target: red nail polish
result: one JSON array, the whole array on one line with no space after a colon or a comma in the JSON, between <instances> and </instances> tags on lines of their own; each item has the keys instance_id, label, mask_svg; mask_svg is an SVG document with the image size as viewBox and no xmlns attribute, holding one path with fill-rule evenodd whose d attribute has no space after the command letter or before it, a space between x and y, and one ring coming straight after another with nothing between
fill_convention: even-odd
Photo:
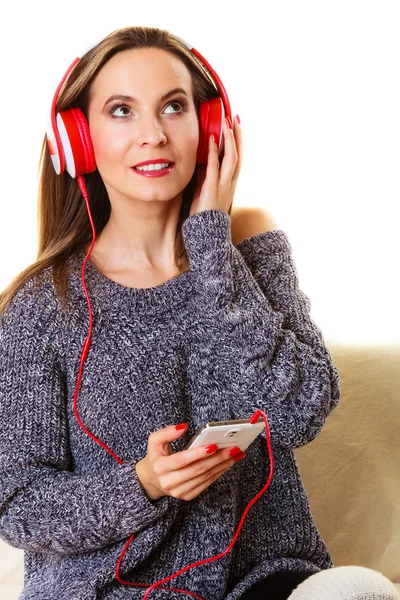
<instances>
[{"instance_id":1,"label":"red nail polish","mask_svg":"<svg viewBox=\"0 0 400 600\"><path fill-rule=\"evenodd\" d=\"M180 430L186 428L188 424L187 422L183 423L182 423L176 426L176 430Z\"/></svg>"},{"instance_id":2,"label":"red nail polish","mask_svg":"<svg viewBox=\"0 0 400 600\"><path fill-rule=\"evenodd\" d=\"M232 128L232 122L229 116L227 116L226 119L228 125L231 130Z\"/></svg>"},{"instance_id":3,"label":"red nail polish","mask_svg":"<svg viewBox=\"0 0 400 600\"><path fill-rule=\"evenodd\" d=\"M210 454L218 450L218 446L217 444L213 444L211 445L206 447L206 453Z\"/></svg>"},{"instance_id":4,"label":"red nail polish","mask_svg":"<svg viewBox=\"0 0 400 600\"><path fill-rule=\"evenodd\" d=\"M240 452L242 453L236 455L236 456L233 457L235 462L239 461L240 460L246 456L247 455L243 452Z\"/></svg>"},{"instance_id":5,"label":"red nail polish","mask_svg":"<svg viewBox=\"0 0 400 600\"><path fill-rule=\"evenodd\" d=\"M241 453L241 451L239 447L234 447L229 450L228 454L232 457L240 453Z\"/></svg>"},{"instance_id":6,"label":"red nail polish","mask_svg":"<svg viewBox=\"0 0 400 600\"><path fill-rule=\"evenodd\" d=\"M239 124L241 124L241 123L239 115L236 115L236 118Z\"/></svg>"}]
</instances>

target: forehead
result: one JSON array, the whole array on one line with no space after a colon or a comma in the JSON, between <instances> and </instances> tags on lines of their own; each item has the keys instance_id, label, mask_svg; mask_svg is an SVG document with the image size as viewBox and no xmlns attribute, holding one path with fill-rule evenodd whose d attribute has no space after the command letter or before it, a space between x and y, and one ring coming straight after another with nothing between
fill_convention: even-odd
<instances>
[{"instance_id":1,"label":"forehead","mask_svg":"<svg viewBox=\"0 0 400 600\"><path fill-rule=\"evenodd\" d=\"M131 95L139 99L141 95L158 95L166 92L175 87L183 87L190 95L192 91L192 80L190 72L184 63L176 56L170 52L156 48L141 48L121 51L108 60L95 77L92 83L90 96L94 100L95 96L102 96L109 93Z\"/></svg>"}]
</instances>

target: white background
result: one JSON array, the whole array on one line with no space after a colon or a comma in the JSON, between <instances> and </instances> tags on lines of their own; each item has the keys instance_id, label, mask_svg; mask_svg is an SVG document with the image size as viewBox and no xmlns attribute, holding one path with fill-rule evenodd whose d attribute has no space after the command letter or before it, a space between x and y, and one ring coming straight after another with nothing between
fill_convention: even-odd
<instances>
[{"instance_id":1,"label":"white background","mask_svg":"<svg viewBox=\"0 0 400 600\"><path fill-rule=\"evenodd\" d=\"M116 28L133 24L163 27L193 43L220 75L229 95L233 112L241 117L244 139L244 158L235 204L261 206L272 214L291 241L302 289L312 302L311 316L324 333L325 339L354 344L395 344L400 341L399 294L400 104L400 5L398 1L365 0L245 2L203 1L199 3L154 0L150 2L74 0L66 3L26 1L10 3L1 21L0 56L1 173L2 177L0 240L0 289L4 288L14 276L35 260L37 240L36 221L37 170L41 145L55 88L73 59Z\"/></svg>"}]
</instances>

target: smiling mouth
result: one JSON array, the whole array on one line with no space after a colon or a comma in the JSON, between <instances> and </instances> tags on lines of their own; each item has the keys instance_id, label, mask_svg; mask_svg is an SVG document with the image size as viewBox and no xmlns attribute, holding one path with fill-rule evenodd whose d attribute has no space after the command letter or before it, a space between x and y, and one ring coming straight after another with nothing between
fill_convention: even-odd
<instances>
[{"instance_id":1,"label":"smiling mouth","mask_svg":"<svg viewBox=\"0 0 400 600\"><path fill-rule=\"evenodd\" d=\"M173 169L175 163L162 163L156 164L147 165L140 167L132 167L133 171L138 174L147 177L161 177L169 174Z\"/></svg>"},{"instance_id":2,"label":"smiling mouth","mask_svg":"<svg viewBox=\"0 0 400 600\"><path fill-rule=\"evenodd\" d=\"M150 164L137 167L133 167L135 170L148 172L151 171L158 171L163 170L173 165L175 163L156 163L154 164Z\"/></svg>"}]
</instances>

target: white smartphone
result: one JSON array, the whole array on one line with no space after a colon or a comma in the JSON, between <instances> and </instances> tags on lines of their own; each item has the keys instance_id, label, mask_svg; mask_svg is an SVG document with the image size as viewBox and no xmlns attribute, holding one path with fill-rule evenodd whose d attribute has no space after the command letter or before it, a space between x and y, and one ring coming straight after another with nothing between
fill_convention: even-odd
<instances>
[{"instance_id":1,"label":"white smartphone","mask_svg":"<svg viewBox=\"0 0 400 600\"><path fill-rule=\"evenodd\" d=\"M246 420L235 420L215 422L210 422L206 424L200 429L196 433L191 439L185 447L184 450L204 445L217 444L219 448L231 447L238 446L243 452L252 443L257 436L265 427L264 421L262 415L255 424L251 424L250 419Z\"/></svg>"}]
</instances>

